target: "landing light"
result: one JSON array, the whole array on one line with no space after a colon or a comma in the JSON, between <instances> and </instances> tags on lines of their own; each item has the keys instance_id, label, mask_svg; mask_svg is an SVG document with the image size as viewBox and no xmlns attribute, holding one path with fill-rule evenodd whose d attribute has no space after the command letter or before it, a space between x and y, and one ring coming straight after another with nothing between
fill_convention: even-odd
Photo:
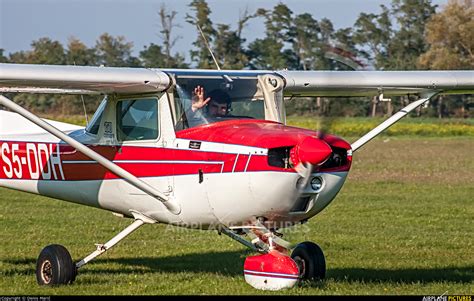
<instances>
[{"instance_id":1,"label":"landing light","mask_svg":"<svg viewBox=\"0 0 474 301\"><path fill-rule=\"evenodd\" d=\"M311 185L312 189L318 192L319 191L320 191L323 185L323 182L321 178L319 177L314 177L311 181Z\"/></svg>"}]
</instances>

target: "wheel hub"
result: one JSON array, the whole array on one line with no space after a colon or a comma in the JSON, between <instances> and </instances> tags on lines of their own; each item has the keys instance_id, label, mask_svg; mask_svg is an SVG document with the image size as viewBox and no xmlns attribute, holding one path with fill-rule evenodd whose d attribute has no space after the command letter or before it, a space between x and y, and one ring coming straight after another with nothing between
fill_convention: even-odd
<instances>
[{"instance_id":1,"label":"wheel hub","mask_svg":"<svg viewBox=\"0 0 474 301\"><path fill-rule=\"evenodd\" d=\"M49 284L51 282L52 278L52 265L50 261L48 260L47 260L43 262L41 266L41 277L45 284Z\"/></svg>"},{"instance_id":2,"label":"wheel hub","mask_svg":"<svg viewBox=\"0 0 474 301\"><path fill-rule=\"evenodd\" d=\"M299 274L300 279L303 279L306 271L305 265L306 266L304 259L303 259L299 256L295 256L293 259L297 265L298 266Z\"/></svg>"}]
</instances>

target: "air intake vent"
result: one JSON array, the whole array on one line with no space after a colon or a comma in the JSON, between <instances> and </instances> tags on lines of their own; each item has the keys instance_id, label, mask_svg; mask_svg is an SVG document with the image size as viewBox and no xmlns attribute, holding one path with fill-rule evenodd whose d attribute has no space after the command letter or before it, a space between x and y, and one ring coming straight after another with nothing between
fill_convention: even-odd
<instances>
[{"instance_id":1,"label":"air intake vent","mask_svg":"<svg viewBox=\"0 0 474 301\"><path fill-rule=\"evenodd\" d=\"M311 198L311 196L306 196L308 197L302 197L298 198L295 205L291 210L290 212L306 212L309 203Z\"/></svg>"},{"instance_id":2,"label":"air intake vent","mask_svg":"<svg viewBox=\"0 0 474 301\"><path fill-rule=\"evenodd\" d=\"M342 148L332 147L332 153L328 160L321 166L321 169L334 168L346 165L348 163L347 160L347 150Z\"/></svg>"},{"instance_id":3,"label":"air intake vent","mask_svg":"<svg viewBox=\"0 0 474 301\"><path fill-rule=\"evenodd\" d=\"M282 148L277 148L269 149L268 154L268 164L271 166L283 168L290 168L289 163L289 155L291 147L280 147Z\"/></svg>"}]
</instances>

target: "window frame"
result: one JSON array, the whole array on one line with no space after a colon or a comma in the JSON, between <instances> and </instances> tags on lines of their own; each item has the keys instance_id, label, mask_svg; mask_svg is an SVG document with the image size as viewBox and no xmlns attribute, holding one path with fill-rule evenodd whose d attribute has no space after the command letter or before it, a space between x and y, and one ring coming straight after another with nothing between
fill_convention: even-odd
<instances>
[{"instance_id":1,"label":"window frame","mask_svg":"<svg viewBox=\"0 0 474 301\"><path fill-rule=\"evenodd\" d=\"M116 141L120 144L127 144L148 143L154 143L158 142L161 138L162 133L160 123L160 104L159 100L160 98L156 95L148 95L144 96L136 96L116 98L114 106L115 124L115 136ZM120 140L119 132L119 122L117 118L117 111L119 102L123 101L127 101L129 100L153 100L156 102L157 116L157 137L152 139L134 140Z\"/></svg>"},{"instance_id":2,"label":"window frame","mask_svg":"<svg viewBox=\"0 0 474 301\"><path fill-rule=\"evenodd\" d=\"M89 135L97 137L99 135L102 124L102 120L104 119L105 112L107 108L108 97L106 96L101 102L98 107L91 120L87 125L85 128L85 132ZM98 128L96 133L91 132L92 127L93 127L96 122L99 122Z\"/></svg>"}]
</instances>

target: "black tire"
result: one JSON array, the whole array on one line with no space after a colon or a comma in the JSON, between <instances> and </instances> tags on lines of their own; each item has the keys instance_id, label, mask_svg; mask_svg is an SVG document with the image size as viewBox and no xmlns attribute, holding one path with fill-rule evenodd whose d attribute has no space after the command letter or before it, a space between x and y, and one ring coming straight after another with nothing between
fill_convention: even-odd
<instances>
[{"instance_id":1,"label":"black tire","mask_svg":"<svg viewBox=\"0 0 474 301\"><path fill-rule=\"evenodd\" d=\"M39 285L47 285L51 286L53 285L70 284L75 280L76 274L76 267L67 249L63 246L54 244L46 247L42 250L38 258L36 266L36 277Z\"/></svg>"},{"instance_id":2,"label":"black tire","mask_svg":"<svg viewBox=\"0 0 474 301\"><path fill-rule=\"evenodd\" d=\"M324 254L321 248L317 244L310 242L305 242L298 244L291 254L291 258L295 261L298 266L301 280L324 280L326 273L326 266Z\"/></svg>"}]
</instances>

